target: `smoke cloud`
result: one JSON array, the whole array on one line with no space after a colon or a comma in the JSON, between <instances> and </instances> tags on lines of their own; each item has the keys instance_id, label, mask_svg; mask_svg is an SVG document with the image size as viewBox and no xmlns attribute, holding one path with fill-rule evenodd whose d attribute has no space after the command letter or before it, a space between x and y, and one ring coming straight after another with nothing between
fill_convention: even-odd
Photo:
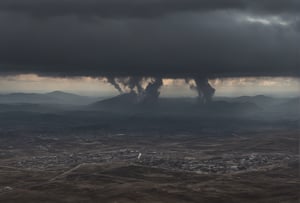
<instances>
[{"instance_id":1,"label":"smoke cloud","mask_svg":"<svg viewBox=\"0 0 300 203\"><path fill-rule=\"evenodd\" d=\"M107 77L107 82L111 84L117 90L122 94L127 93L135 93L136 97L138 103L149 103L157 101L159 97L160 93L160 89L163 85L163 81L162 78L156 78L134 77L114 77L116 78ZM202 77L198 77L194 79L185 79L186 83L189 85L190 89L196 91L198 95L199 102L204 103L211 103L215 90L209 83L208 78Z\"/></svg>"},{"instance_id":2,"label":"smoke cloud","mask_svg":"<svg viewBox=\"0 0 300 203\"><path fill-rule=\"evenodd\" d=\"M163 83L162 78L154 78L132 77L118 77L114 78L108 77L107 82L111 84L113 86L122 94L131 93L135 93L137 102L140 103L148 103L155 102L158 98L160 94L160 88L162 87Z\"/></svg>"},{"instance_id":3,"label":"smoke cloud","mask_svg":"<svg viewBox=\"0 0 300 203\"><path fill-rule=\"evenodd\" d=\"M185 80L186 82L189 86L191 90L193 90L197 91L198 95L198 98L201 103L210 103L212 100L213 96L215 92L215 90L209 83L208 78L195 78L194 80L188 79Z\"/></svg>"},{"instance_id":4,"label":"smoke cloud","mask_svg":"<svg viewBox=\"0 0 300 203\"><path fill-rule=\"evenodd\" d=\"M142 95L141 101L144 102L153 102L157 100L160 94L160 89L163 84L163 82L161 78L154 78L147 86L143 94Z\"/></svg>"},{"instance_id":5,"label":"smoke cloud","mask_svg":"<svg viewBox=\"0 0 300 203\"><path fill-rule=\"evenodd\" d=\"M115 88L116 89L121 93L123 93L123 91L118 83L115 79L116 78L111 77L107 77L107 82L113 85Z\"/></svg>"}]
</instances>

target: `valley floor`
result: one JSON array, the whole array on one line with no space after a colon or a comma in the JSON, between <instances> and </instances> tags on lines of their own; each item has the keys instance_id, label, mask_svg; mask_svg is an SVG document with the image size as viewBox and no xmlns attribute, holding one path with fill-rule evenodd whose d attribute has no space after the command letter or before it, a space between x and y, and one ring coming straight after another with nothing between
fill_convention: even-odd
<instances>
[{"instance_id":1,"label":"valley floor","mask_svg":"<svg viewBox=\"0 0 300 203\"><path fill-rule=\"evenodd\" d=\"M0 136L0 202L110 202L114 203L145 202L293 202L299 202L300 175L299 170L299 131L295 130L288 131L267 129L269 130L230 132L219 133L215 132L190 133L134 132L117 133L100 131L82 132L33 132L20 130L8 131L2 130Z\"/></svg>"}]
</instances>

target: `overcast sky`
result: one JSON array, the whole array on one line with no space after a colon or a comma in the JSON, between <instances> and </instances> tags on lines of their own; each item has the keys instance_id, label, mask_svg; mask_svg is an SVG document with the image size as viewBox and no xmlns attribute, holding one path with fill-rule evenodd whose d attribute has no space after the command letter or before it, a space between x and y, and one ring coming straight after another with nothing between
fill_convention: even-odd
<instances>
[{"instance_id":1,"label":"overcast sky","mask_svg":"<svg viewBox=\"0 0 300 203\"><path fill-rule=\"evenodd\" d=\"M179 78L186 77L206 76L211 77L234 76L300 76L300 0L144 0L0 0L0 74L5 75L14 75L22 73L33 73L49 76L103 76L136 75Z\"/></svg>"}]
</instances>

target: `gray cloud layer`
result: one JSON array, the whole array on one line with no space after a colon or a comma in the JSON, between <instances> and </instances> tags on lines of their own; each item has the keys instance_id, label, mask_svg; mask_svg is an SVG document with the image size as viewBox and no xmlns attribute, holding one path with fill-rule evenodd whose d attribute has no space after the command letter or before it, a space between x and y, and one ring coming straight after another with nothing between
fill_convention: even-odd
<instances>
[{"instance_id":1,"label":"gray cloud layer","mask_svg":"<svg viewBox=\"0 0 300 203\"><path fill-rule=\"evenodd\" d=\"M259 75L300 76L300 42L299 15L300 9L298 0L218 0L214 1L198 0L105 0L0 0L0 9L0 70L1 74L36 73L46 75L56 75L75 76L79 75L104 76L119 76L123 75L184 77L205 76L213 77L222 76Z\"/></svg>"},{"instance_id":2,"label":"gray cloud layer","mask_svg":"<svg viewBox=\"0 0 300 203\"><path fill-rule=\"evenodd\" d=\"M22 12L35 15L46 16L53 16L58 15L63 16L72 14L75 15L94 15L104 17L155 17L172 13L188 11L200 11L223 10L229 9L242 10L246 10L264 13L283 13L300 12L300 2L296 0L219 0L1 0L0 5L0 10Z\"/></svg>"}]
</instances>

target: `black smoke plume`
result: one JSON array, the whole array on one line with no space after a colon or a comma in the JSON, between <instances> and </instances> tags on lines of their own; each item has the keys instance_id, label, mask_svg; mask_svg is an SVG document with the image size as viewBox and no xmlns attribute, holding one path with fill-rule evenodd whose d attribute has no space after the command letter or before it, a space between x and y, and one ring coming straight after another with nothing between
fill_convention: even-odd
<instances>
[{"instance_id":1,"label":"black smoke plume","mask_svg":"<svg viewBox=\"0 0 300 203\"><path fill-rule=\"evenodd\" d=\"M143 93L141 98L141 102L148 103L155 102L159 98L160 92L161 91L159 91L163 84L163 82L161 78L154 78L156 79L152 79L152 81L148 84Z\"/></svg>"},{"instance_id":2,"label":"black smoke plume","mask_svg":"<svg viewBox=\"0 0 300 203\"><path fill-rule=\"evenodd\" d=\"M194 82L193 84L191 79L186 79L186 83L189 84L191 90L196 90L198 94L199 101L203 103L209 103L211 102L215 92L215 90L209 83L208 79L206 78L198 78L194 79L195 84Z\"/></svg>"},{"instance_id":3,"label":"black smoke plume","mask_svg":"<svg viewBox=\"0 0 300 203\"><path fill-rule=\"evenodd\" d=\"M154 78L132 77L127 77L123 78L119 77L112 78L108 77L107 82L114 86L121 94L126 93L135 93L137 102L140 103L150 103L156 101L159 97L160 93L160 89L163 84L162 78Z\"/></svg>"},{"instance_id":4,"label":"black smoke plume","mask_svg":"<svg viewBox=\"0 0 300 203\"><path fill-rule=\"evenodd\" d=\"M108 83L112 84L119 92L119 93L123 93L123 90L122 89L116 80L117 79L110 77L108 77L106 78Z\"/></svg>"}]
</instances>

